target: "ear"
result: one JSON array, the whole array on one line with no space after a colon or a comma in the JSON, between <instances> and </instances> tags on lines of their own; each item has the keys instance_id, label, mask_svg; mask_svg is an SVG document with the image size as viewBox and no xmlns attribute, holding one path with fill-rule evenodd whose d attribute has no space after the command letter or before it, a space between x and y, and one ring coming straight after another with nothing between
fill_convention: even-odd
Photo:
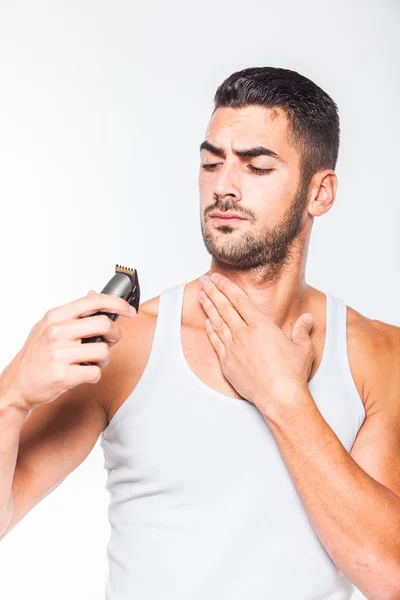
<instances>
[{"instance_id":1,"label":"ear","mask_svg":"<svg viewBox=\"0 0 400 600\"><path fill-rule=\"evenodd\" d=\"M334 203L338 184L338 180L336 174L333 170L325 170L317 173L312 177L312 181L310 185L311 191L311 196L308 205L308 211L311 216L320 216L328 212Z\"/></svg>"}]
</instances>

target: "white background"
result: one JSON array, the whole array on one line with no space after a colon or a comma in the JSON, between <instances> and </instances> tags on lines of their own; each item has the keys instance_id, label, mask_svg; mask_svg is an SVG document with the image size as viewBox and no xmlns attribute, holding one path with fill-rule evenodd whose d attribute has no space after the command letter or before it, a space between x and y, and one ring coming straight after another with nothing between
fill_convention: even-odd
<instances>
[{"instance_id":1,"label":"white background","mask_svg":"<svg viewBox=\"0 0 400 600\"><path fill-rule=\"evenodd\" d=\"M209 268L210 258L203 245L200 229L197 180L199 161L198 145L204 138L216 87L231 73L246 67L267 65L293 69L317 82L338 104L341 121L341 145L337 170L339 186L334 208L322 218L315 219L309 252L307 283L336 295L364 315L399 325L399 234L398 141L400 137L399 5L394 1L283 2L230 0L193 2L61 1L12 2L0 1L0 192L2 211L0 243L2 320L1 371L19 350L34 323L51 307L72 301L93 288L99 292L114 272L115 263L138 268L143 301L159 294L163 288L197 277ZM5 599L94 600L103 598L107 573L106 546L109 535L103 456L98 442L89 457L53 492L29 513L0 544L0 597Z\"/></svg>"}]
</instances>

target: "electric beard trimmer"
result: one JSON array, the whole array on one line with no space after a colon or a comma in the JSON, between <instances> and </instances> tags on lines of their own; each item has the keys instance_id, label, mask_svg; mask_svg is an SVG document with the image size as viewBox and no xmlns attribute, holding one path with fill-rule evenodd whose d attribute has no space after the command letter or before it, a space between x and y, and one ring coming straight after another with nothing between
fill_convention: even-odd
<instances>
[{"instance_id":1,"label":"electric beard trimmer","mask_svg":"<svg viewBox=\"0 0 400 600\"><path fill-rule=\"evenodd\" d=\"M121 266L117 264L115 268L115 273L113 276L100 293L107 294L123 298L132 306L133 306L138 313L140 301L140 291L137 270ZM90 343L104 341L104 337L99 335L85 338L82 338L82 343ZM106 314L111 320L116 321L119 315L118 314L108 313L99 311L89 316L95 316L101 314ZM86 362L82 362L79 364L84 366L96 364L97 363Z\"/></svg>"}]
</instances>

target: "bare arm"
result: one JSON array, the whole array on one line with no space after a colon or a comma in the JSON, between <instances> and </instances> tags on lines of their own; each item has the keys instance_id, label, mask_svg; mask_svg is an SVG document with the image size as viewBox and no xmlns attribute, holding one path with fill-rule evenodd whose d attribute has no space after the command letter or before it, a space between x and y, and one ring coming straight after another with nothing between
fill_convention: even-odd
<instances>
[{"instance_id":1,"label":"bare arm","mask_svg":"<svg viewBox=\"0 0 400 600\"><path fill-rule=\"evenodd\" d=\"M107 417L104 408L110 388L110 380L114 382L114 366L106 370L106 377L102 377L101 370L107 366L110 358L109 351L121 338L122 332L120 326L105 315L90 316L98 310L130 317L128 304L124 299L103 294L93 294L62 306L51 309L32 329L22 349L0 375L0 539L6 535L24 515L57 486L79 465L90 452L107 423ZM94 335L103 335L104 342L82 344L82 338ZM81 366L82 361L89 361L91 365Z\"/></svg>"},{"instance_id":2,"label":"bare arm","mask_svg":"<svg viewBox=\"0 0 400 600\"><path fill-rule=\"evenodd\" d=\"M386 332L381 335L364 336L361 350L368 379L364 387L370 408L349 454L313 402L297 403L300 408L282 411L272 419L266 418L301 498L311 523L321 542L334 562L355 584L365 596L372 600L400 599L400 469L398 463L400 442L400 328L378 323L375 327Z\"/></svg>"},{"instance_id":3,"label":"bare arm","mask_svg":"<svg viewBox=\"0 0 400 600\"><path fill-rule=\"evenodd\" d=\"M2 406L0 413L0 483L1 504L0 523L0 540L37 504L60 484L73 470L79 466L92 450L101 432L108 425L105 411L97 400L107 378L103 375L102 379L95 387L89 384L82 384L77 388L69 390L52 402L38 407L27 413L10 403L10 396L5 395L1 396ZM108 369L109 377L113 369Z\"/></svg>"},{"instance_id":4,"label":"bare arm","mask_svg":"<svg viewBox=\"0 0 400 600\"><path fill-rule=\"evenodd\" d=\"M4 531L12 516L12 495L11 491L18 451L20 433L21 429L29 414L26 410L18 408L17 404L13 395L10 391L2 390L0 393L0 536Z\"/></svg>"}]
</instances>

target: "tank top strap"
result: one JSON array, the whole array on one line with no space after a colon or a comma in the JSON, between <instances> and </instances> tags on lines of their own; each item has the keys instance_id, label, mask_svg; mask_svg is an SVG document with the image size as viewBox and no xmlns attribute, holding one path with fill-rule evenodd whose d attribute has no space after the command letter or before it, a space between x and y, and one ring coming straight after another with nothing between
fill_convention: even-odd
<instances>
[{"instance_id":1,"label":"tank top strap","mask_svg":"<svg viewBox=\"0 0 400 600\"><path fill-rule=\"evenodd\" d=\"M173 362L175 369L182 355L181 325L184 290L187 282L185 281L172 287L162 290L160 294L157 320L155 328L150 359L151 364L157 361L158 365L162 364L165 369L167 363ZM347 307L344 301L329 292L326 292L326 329L324 350L320 366L312 381L314 385L320 380L327 369L333 370L339 366L346 376L351 375L347 350Z\"/></svg>"},{"instance_id":2,"label":"tank top strap","mask_svg":"<svg viewBox=\"0 0 400 600\"><path fill-rule=\"evenodd\" d=\"M164 365L169 359L175 361L181 350L181 322L183 299L184 289L187 281L184 281L170 288L166 288L160 292L158 314L154 333L150 358L152 362L160 358Z\"/></svg>"},{"instance_id":3,"label":"tank top strap","mask_svg":"<svg viewBox=\"0 0 400 600\"><path fill-rule=\"evenodd\" d=\"M332 330L333 338L334 354L337 364L341 367L341 371L350 386L354 388L354 381L351 370L348 353L347 332L347 306L343 299L333 296L332 295L334 310L334 327Z\"/></svg>"},{"instance_id":4,"label":"tank top strap","mask_svg":"<svg viewBox=\"0 0 400 600\"><path fill-rule=\"evenodd\" d=\"M319 370L326 376L329 381L330 376L336 378L340 376L352 395L355 390L355 385L350 366L348 353L347 336L347 305L342 299L332 294L327 293L328 302L327 317L326 348L330 349L325 353L324 362L324 368Z\"/></svg>"},{"instance_id":5,"label":"tank top strap","mask_svg":"<svg viewBox=\"0 0 400 600\"><path fill-rule=\"evenodd\" d=\"M327 294L330 298L328 316L329 321L328 334L331 338L329 341L330 343L331 351L334 357L342 360L347 358L347 339L346 335L347 321L347 307L344 301L332 294Z\"/></svg>"}]
</instances>

